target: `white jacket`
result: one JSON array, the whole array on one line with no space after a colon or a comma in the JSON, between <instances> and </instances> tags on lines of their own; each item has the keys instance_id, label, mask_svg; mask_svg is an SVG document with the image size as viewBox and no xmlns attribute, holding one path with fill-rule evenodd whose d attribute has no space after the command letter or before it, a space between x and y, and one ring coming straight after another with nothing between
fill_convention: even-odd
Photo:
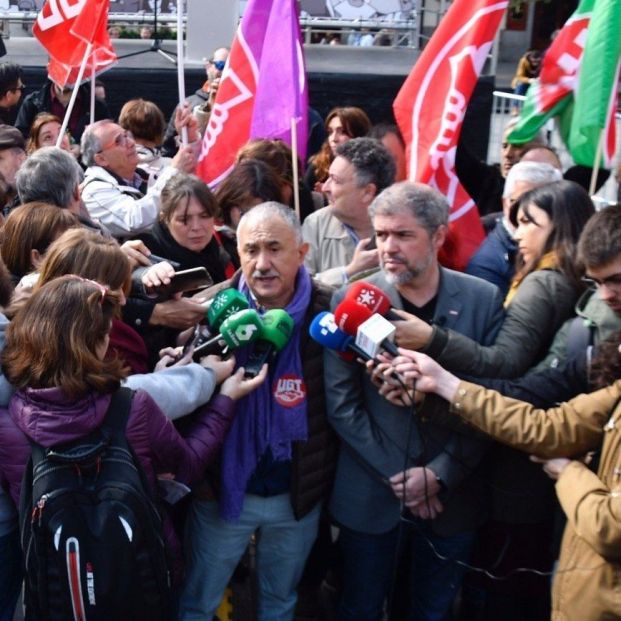
<instances>
[{"instance_id":1,"label":"white jacket","mask_svg":"<svg viewBox=\"0 0 621 621\"><path fill-rule=\"evenodd\" d=\"M178 172L176 168L168 167L164 169L157 180L147 191L146 195L132 186L119 184L116 178L103 168L98 166L92 166L86 169L84 181L81 185L81 198L91 218L105 225L114 237L126 237L140 233L150 228L158 217L160 206L160 194L167 181Z\"/></svg>"}]
</instances>

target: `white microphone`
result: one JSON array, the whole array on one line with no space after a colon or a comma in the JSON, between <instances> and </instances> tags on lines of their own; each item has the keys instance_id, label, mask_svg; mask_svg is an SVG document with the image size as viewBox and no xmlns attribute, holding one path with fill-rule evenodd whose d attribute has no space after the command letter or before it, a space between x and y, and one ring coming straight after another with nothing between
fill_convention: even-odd
<instances>
[{"instance_id":1,"label":"white microphone","mask_svg":"<svg viewBox=\"0 0 621 621\"><path fill-rule=\"evenodd\" d=\"M359 325L356 334L355 344L366 354L371 358L375 358L380 351L384 350L394 356L400 355L394 341L394 336L397 328L390 322L382 316L378 314L374 314Z\"/></svg>"}]
</instances>

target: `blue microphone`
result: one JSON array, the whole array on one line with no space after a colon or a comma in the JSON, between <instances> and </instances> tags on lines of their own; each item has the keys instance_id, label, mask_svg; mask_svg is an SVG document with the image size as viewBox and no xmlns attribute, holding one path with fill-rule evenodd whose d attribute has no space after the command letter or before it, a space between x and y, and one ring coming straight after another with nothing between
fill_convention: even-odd
<instances>
[{"instance_id":1,"label":"blue microphone","mask_svg":"<svg viewBox=\"0 0 621 621\"><path fill-rule=\"evenodd\" d=\"M352 361L357 357L367 360L372 359L366 353L355 344L355 338L339 329L335 321L334 315L329 312L325 311L315 316L310 325L309 330L310 337L324 347L338 352L346 361Z\"/></svg>"}]
</instances>

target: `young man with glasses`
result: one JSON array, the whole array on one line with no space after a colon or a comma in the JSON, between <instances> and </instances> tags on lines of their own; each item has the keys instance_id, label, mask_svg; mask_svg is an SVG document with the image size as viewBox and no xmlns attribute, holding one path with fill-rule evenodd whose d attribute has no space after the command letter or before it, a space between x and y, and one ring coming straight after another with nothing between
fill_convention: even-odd
<instances>
[{"instance_id":1,"label":"young man with glasses","mask_svg":"<svg viewBox=\"0 0 621 621\"><path fill-rule=\"evenodd\" d=\"M579 259L585 269L584 281L587 288L576 304L576 318L568 320L557 333L546 358L537 366L536 370L559 366L566 359L574 356L592 345L596 345L621 328L621 203L606 208L593 215L586 225L581 235L578 247Z\"/></svg>"},{"instance_id":2,"label":"young man with glasses","mask_svg":"<svg viewBox=\"0 0 621 621\"><path fill-rule=\"evenodd\" d=\"M22 67L16 63L8 62L0 63L0 123L10 125L14 125L17 115L19 101L20 102L25 86L22 81L23 77Z\"/></svg>"}]
</instances>

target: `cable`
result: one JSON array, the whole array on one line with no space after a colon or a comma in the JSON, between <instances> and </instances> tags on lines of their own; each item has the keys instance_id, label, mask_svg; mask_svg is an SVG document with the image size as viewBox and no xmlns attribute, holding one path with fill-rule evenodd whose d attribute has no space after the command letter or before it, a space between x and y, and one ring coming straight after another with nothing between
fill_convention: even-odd
<instances>
[{"instance_id":1,"label":"cable","mask_svg":"<svg viewBox=\"0 0 621 621\"><path fill-rule=\"evenodd\" d=\"M515 575L528 573L543 577L550 577L575 571L594 571L607 565L606 561L592 567L581 567L577 566L551 571L544 571L533 568L525 567L514 568L505 575L494 574L489 568L475 566L460 560L441 554L436 548L433 542L423 531L419 523L414 519L409 519L404 512L410 510L405 506L406 496L406 481L405 474L409 465L409 452L414 424L414 420L418 420L416 404L414 398L416 382L414 382L411 395L406 385L398 374L393 375L404 392L400 398L405 407L409 406L411 410L405 449L404 466L404 481L400 507L400 528L397 545L394 569L394 577L396 577L398 554L403 536L402 525L406 524L415 527L419 534L427 544L438 559L444 562L453 562L470 571L484 575L493 581L505 581ZM428 437L417 423L418 430L421 440L422 451L421 462L426 464L427 442ZM426 472L423 475L424 496L428 511L431 516L430 500ZM447 455L461 464L472 474L474 470L446 451ZM393 579L389 599L389 613L393 597L396 580ZM506 551L506 545L496 562L491 565L497 567ZM403 398L404 394L408 397L409 405ZM423 465L416 467L427 468Z\"/></svg>"}]
</instances>

